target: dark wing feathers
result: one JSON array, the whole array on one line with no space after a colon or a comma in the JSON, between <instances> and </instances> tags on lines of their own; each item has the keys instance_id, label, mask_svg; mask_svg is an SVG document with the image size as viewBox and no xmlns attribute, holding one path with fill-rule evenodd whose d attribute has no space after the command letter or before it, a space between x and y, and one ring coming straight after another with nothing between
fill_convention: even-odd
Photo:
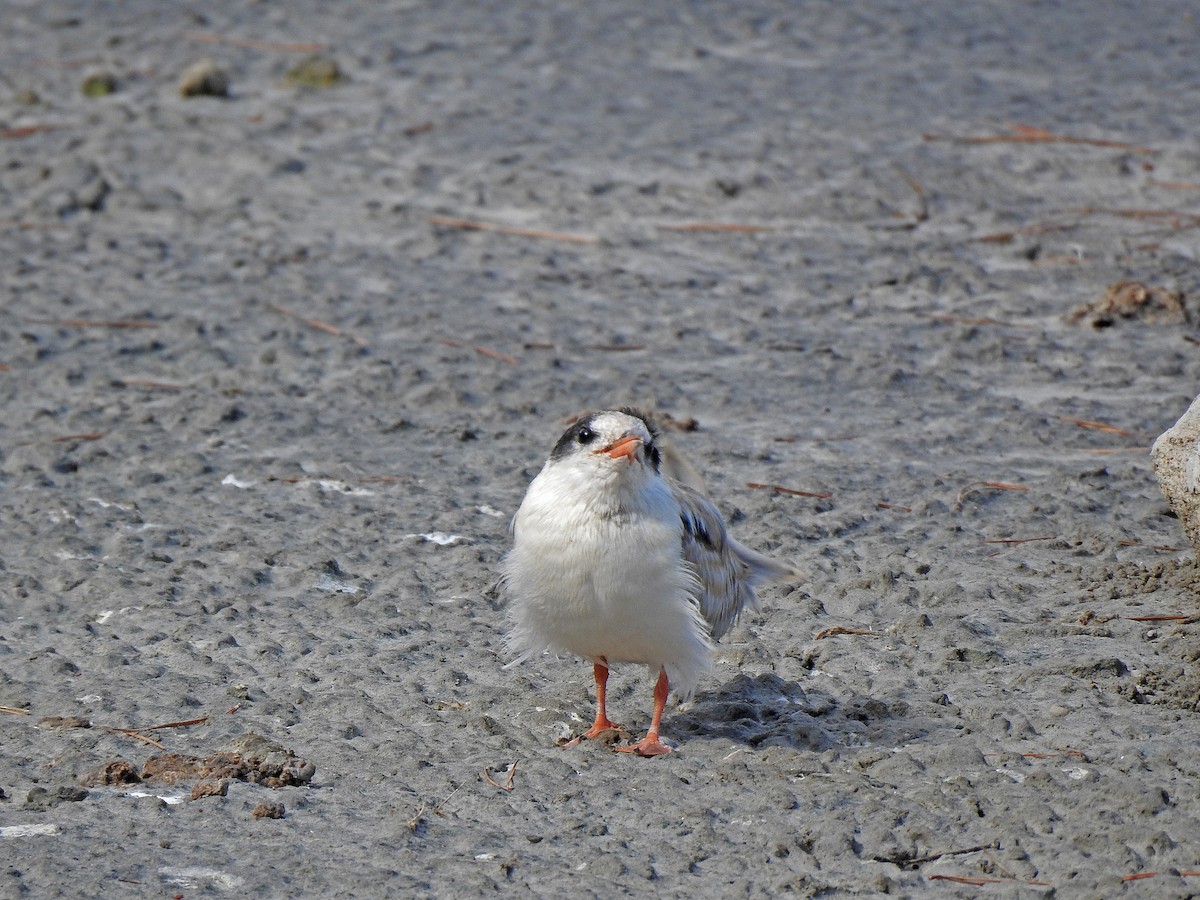
<instances>
[{"instance_id":1,"label":"dark wing feathers","mask_svg":"<svg viewBox=\"0 0 1200 900\"><path fill-rule=\"evenodd\" d=\"M727 534L721 515L715 506L700 493L683 484L672 482L671 486L681 510L683 556L695 572L698 583L697 597L702 615L711 628L713 639L718 639L730 629L745 608L758 609L756 585L768 581L787 577L793 573L789 567L744 547Z\"/></svg>"}]
</instances>

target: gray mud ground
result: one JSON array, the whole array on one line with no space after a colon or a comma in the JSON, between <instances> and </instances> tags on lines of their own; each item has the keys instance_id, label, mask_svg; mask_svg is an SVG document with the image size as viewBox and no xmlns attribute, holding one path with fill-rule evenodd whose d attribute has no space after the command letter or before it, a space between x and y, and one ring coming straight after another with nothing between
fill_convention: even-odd
<instances>
[{"instance_id":1,"label":"gray mud ground","mask_svg":"<svg viewBox=\"0 0 1200 900\"><path fill-rule=\"evenodd\" d=\"M0 613L0 895L42 897L538 895L1088 897L1200 895L1200 576L1149 470L1148 444L1187 408L1200 386L1195 324L1135 308L1108 328L1066 318L1120 280L1200 296L1200 23L1193 2L614 3L91 3L9 0L0 37L0 286ZM730 633L691 707L669 710L664 731L680 751L652 761L556 743L592 716L590 667L553 657L503 670L503 602L489 593L514 508L569 414L633 400L699 424L679 436L741 541L796 562L806 579L764 591L764 611ZM136 773L160 751L203 757L256 746L301 783L269 788L256 768L83 788L79 776L121 759ZM640 667L614 673L612 708L635 731L649 722L651 681ZM325 91L284 84L307 42L319 43L348 77ZM229 99L179 97L183 68L207 55L229 71ZM1013 124L1099 142L932 140L936 137L1034 136ZM542 236L439 226L434 215L562 234ZM116 94L84 98L79 83L100 68L117 76ZM825 499L750 487L750 482L831 495ZM677 230L704 223L764 230Z\"/></svg>"}]
</instances>

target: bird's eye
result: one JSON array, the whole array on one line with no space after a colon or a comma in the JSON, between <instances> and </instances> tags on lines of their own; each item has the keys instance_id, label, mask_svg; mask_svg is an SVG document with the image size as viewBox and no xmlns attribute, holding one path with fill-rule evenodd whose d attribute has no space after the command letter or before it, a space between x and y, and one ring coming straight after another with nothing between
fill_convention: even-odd
<instances>
[{"instance_id":1,"label":"bird's eye","mask_svg":"<svg viewBox=\"0 0 1200 900\"><path fill-rule=\"evenodd\" d=\"M590 444L595 439L596 435L591 429L586 426L582 426L577 433L577 440L579 444L584 445Z\"/></svg>"}]
</instances>

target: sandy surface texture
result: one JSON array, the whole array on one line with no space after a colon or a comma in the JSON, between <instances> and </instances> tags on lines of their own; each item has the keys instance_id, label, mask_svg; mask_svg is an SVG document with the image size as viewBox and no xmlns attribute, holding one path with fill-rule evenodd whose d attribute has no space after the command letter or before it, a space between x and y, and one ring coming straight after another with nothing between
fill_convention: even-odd
<instances>
[{"instance_id":1,"label":"sandy surface texture","mask_svg":"<svg viewBox=\"0 0 1200 900\"><path fill-rule=\"evenodd\" d=\"M1200 390L1196 320L1200 234L1200 22L1193 2L594 3L94 3L9 0L0 32L0 732L0 895L42 897L549 895L554 896L1194 896L1200 892L1200 573L1150 471L1149 446ZM763 591L763 610L727 635L691 706L668 708L663 731L679 751L646 761L594 745L559 747L593 715L590 665L547 656L504 670L504 600L492 591L511 515L569 415L631 401L667 413L739 541L796 564L804 579ZM652 678L626 665L610 681L610 709L636 733L649 724ZM227 97L180 94L184 71L206 57L225 79ZM335 63L290 76L312 54Z\"/></svg>"}]
</instances>

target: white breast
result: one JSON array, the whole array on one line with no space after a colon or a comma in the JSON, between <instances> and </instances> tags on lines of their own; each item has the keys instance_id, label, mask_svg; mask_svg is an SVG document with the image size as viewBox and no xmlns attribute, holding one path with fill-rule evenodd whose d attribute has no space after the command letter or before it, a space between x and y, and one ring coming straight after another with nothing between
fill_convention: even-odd
<instances>
[{"instance_id":1,"label":"white breast","mask_svg":"<svg viewBox=\"0 0 1200 900\"><path fill-rule=\"evenodd\" d=\"M689 694L708 664L711 651L709 632L694 600L697 586L695 575L681 557L681 527L678 505L661 479L644 482L635 495L622 497L618 508L598 508L595 491L579 490L568 467L546 467L532 483L516 518L514 546L504 565L514 624L509 646L524 659L546 649L567 651L589 659L604 655L610 662L636 662L666 669L672 685L683 695Z\"/></svg>"}]
</instances>

